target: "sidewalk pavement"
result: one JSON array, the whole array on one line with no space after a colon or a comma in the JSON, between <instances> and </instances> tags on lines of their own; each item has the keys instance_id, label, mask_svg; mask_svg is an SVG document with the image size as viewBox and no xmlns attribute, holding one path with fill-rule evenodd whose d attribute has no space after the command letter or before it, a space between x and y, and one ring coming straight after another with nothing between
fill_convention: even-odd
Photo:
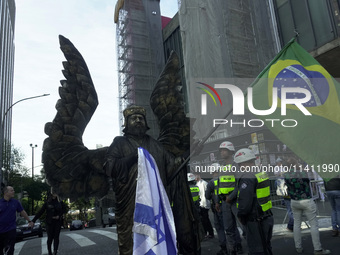
<instances>
[{"instance_id":1,"label":"sidewalk pavement","mask_svg":"<svg viewBox=\"0 0 340 255\"><path fill-rule=\"evenodd\" d=\"M293 237L293 232L286 230L288 219L285 219L286 213L285 208L275 207L272 210L274 217L274 225L272 241L272 249L274 255L290 255L297 254L295 248ZM323 248L331 250L332 254L336 255L340 255L340 237L331 237L331 208L328 201L321 201L317 200L318 212L318 217L321 244ZM303 255L313 254L314 251L309 229L306 223L301 223L302 243L304 251ZM202 255L215 255L220 249L216 232L215 233L215 238L202 241ZM248 253L246 241L242 237L243 255ZM211 217L211 222L213 225L213 217ZM242 233L241 229L239 233Z\"/></svg>"}]
</instances>

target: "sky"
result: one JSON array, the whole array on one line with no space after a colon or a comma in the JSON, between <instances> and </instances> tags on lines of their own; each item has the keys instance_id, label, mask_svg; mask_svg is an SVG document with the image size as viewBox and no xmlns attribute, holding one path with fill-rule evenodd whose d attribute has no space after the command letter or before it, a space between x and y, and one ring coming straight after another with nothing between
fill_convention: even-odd
<instances>
[{"instance_id":1,"label":"sky","mask_svg":"<svg viewBox=\"0 0 340 255\"><path fill-rule=\"evenodd\" d=\"M34 174L40 173L41 165L41 157L43 141L47 136L44 132L45 123L52 121L56 114L55 104L59 98L58 89L60 82L64 78L62 74L62 63L65 59L59 47L58 34L62 35L69 39L81 53L87 64L98 95L99 105L85 131L83 138L84 145L91 149L96 148L97 143L108 147L115 136L119 135L118 96L118 78L116 48L116 26L113 21L116 0L15 0L16 4L14 81L13 103L24 98L46 94L50 94L49 96L23 101L13 106L12 121L12 144L25 155L23 165L32 169L32 149L29 144L38 146L34 149ZM162 16L173 17L178 9L177 0L165 0L160 2Z\"/></svg>"}]
</instances>

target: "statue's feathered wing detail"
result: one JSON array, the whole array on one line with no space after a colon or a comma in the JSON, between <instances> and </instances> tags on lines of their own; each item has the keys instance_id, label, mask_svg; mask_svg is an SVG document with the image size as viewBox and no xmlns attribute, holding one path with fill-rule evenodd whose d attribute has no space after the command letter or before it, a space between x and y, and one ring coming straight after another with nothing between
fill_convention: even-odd
<instances>
[{"instance_id":1,"label":"statue's feathered wing detail","mask_svg":"<svg viewBox=\"0 0 340 255\"><path fill-rule=\"evenodd\" d=\"M180 66L179 59L176 53L173 50L155 86L150 98L151 107L158 120L160 131L158 140L164 145L166 149L176 156L179 156L190 149L190 143L192 139L190 132L190 120L185 113L185 106L182 88L181 78L179 74Z\"/></svg>"},{"instance_id":2,"label":"statue's feathered wing detail","mask_svg":"<svg viewBox=\"0 0 340 255\"><path fill-rule=\"evenodd\" d=\"M150 100L151 107L158 120L160 131L158 140L162 143L164 147L176 157L182 157L190 151L190 144L195 143L193 138L195 134L192 130L192 124L194 120L190 121L190 118L186 116L184 98L182 91L182 87L181 78L179 74L180 68L179 58L175 52L172 52L155 86L152 94ZM169 177L168 187L170 191L169 199L172 203L174 217L177 235L177 241L182 253L192 254L200 248L199 214L194 207L190 190L187 184L187 168L184 166L178 170L176 168L173 175Z\"/></svg>"},{"instance_id":3,"label":"statue's feathered wing detail","mask_svg":"<svg viewBox=\"0 0 340 255\"><path fill-rule=\"evenodd\" d=\"M90 150L85 147L82 140L82 136L85 129L97 107L98 103L97 95L87 66L82 56L70 41L66 38L60 35L59 38L61 49L67 61L63 62L63 74L66 79L60 81L59 93L60 97L56 104L57 114L52 122L46 123L45 128L45 133L49 136L44 140L42 159L48 183L53 187L62 198L67 198L75 199L79 197L102 196L106 195L109 187L107 178L103 172L103 165L107 147L94 150Z\"/></svg>"}]
</instances>

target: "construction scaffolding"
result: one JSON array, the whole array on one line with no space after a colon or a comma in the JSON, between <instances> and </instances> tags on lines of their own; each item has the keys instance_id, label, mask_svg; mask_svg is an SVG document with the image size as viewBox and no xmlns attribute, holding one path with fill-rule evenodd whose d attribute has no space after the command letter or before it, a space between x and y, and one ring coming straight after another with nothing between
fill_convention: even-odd
<instances>
[{"instance_id":1,"label":"construction scaffolding","mask_svg":"<svg viewBox=\"0 0 340 255\"><path fill-rule=\"evenodd\" d=\"M193 0L182 0L180 4L179 19L183 50L184 67L190 106L190 117L195 118L194 130L198 139L204 138L211 131L213 119L228 119L229 123L231 118L238 123L252 118L247 112L241 116L232 116L233 100L226 91L220 95L224 106L216 109L212 102L208 101L207 106L209 112L206 117L201 114L201 101L196 99L201 98L201 91L197 89L197 82L202 82L208 84L234 84L243 91L247 89L261 71L275 55L274 38L272 33L270 14L267 1L255 0L230 0L226 1L220 0L213 1ZM227 136L233 136L251 131L242 125L229 127L221 125L216 132L224 132L220 129L225 129ZM227 118L226 115L230 110L231 114Z\"/></svg>"},{"instance_id":2,"label":"construction scaffolding","mask_svg":"<svg viewBox=\"0 0 340 255\"><path fill-rule=\"evenodd\" d=\"M159 131L157 122L151 110L149 100L155 83L164 65L164 60L162 44L161 22L159 6L159 1L145 0L126 0L117 2L115 15L117 46L118 68L119 100L119 108L120 114L128 105L135 104L145 107L147 111L147 122L150 129L149 133L152 137L157 138ZM124 120L121 113L120 125L123 126Z\"/></svg>"}]
</instances>

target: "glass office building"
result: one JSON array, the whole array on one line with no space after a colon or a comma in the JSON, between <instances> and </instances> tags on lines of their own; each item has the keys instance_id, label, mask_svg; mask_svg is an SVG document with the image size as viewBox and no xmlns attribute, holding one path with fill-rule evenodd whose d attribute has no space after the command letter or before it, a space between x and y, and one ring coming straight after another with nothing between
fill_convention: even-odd
<instances>
[{"instance_id":1,"label":"glass office building","mask_svg":"<svg viewBox=\"0 0 340 255\"><path fill-rule=\"evenodd\" d=\"M3 164L1 164L3 169L8 164L10 155L5 148L11 144L11 132L12 114L11 110L8 110L12 104L13 96L13 86L14 64L14 54L15 48L14 44L15 18L15 11L16 9L14 0L1 0L0 3L0 90L0 105L1 127L1 152L5 153L0 153Z\"/></svg>"}]
</instances>

